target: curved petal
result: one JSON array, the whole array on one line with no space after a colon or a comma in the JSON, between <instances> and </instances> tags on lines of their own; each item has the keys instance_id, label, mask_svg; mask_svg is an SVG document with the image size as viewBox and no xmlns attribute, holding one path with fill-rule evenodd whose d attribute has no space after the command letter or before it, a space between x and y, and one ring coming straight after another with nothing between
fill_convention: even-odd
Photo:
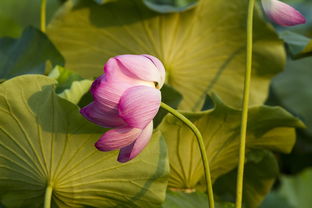
<instances>
[{"instance_id":1,"label":"curved petal","mask_svg":"<svg viewBox=\"0 0 312 208\"><path fill-rule=\"evenodd\" d=\"M134 158L135 157L142 151L149 141L151 137L153 130L153 122L150 122L145 128L137 139L131 144L121 149L119 153L118 160L120 162L126 162Z\"/></svg>"},{"instance_id":2,"label":"curved petal","mask_svg":"<svg viewBox=\"0 0 312 208\"><path fill-rule=\"evenodd\" d=\"M107 81L106 76L102 76L95 80L91 88L91 92L95 101L101 109L102 111L107 112L111 112L115 114L118 111L117 106L122 95L126 90L128 88L132 86L134 86L130 84L125 82L117 77L116 78L109 81Z\"/></svg>"},{"instance_id":3,"label":"curved petal","mask_svg":"<svg viewBox=\"0 0 312 208\"><path fill-rule=\"evenodd\" d=\"M93 102L88 105L84 107L80 110L80 112L84 117L90 121L95 123L101 126L106 127L112 128L113 127L125 126L126 125L125 121L121 118L119 117L118 112L117 110L113 111L106 111L101 104L94 102Z\"/></svg>"},{"instance_id":4,"label":"curved petal","mask_svg":"<svg viewBox=\"0 0 312 208\"><path fill-rule=\"evenodd\" d=\"M163 83L162 73L161 72L154 63L151 59L143 55L119 55L121 56L116 56L115 59L117 60L121 70L125 75L134 79L139 79L145 81L153 82L157 82L160 86L162 82Z\"/></svg>"},{"instance_id":5,"label":"curved petal","mask_svg":"<svg viewBox=\"0 0 312 208\"><path fill-rule=\"evenodd\" d=\"M120 117L124 119L129 126L142 129L146 127L146 125L150 123L157 113L159 109L161 100L161 95L160 91L156 89L151 87L141 86L135 86L126 90L122 96L119 103L118 108Z\"/></svg>"},{"instance_id":6,"label":"curved petal","mask_svg":"<svg viewBox=\"0 0 312 208\"><path fill-rule=\"evenodd\" d=\"M157 58L153 56L147 54L143 54L144 57L145 55L145 57L150 59L159 71L160 75L160 82L158 84L157 88L160 89L163 85L165 81L166 76L165 69L161 61Z\"/></svg>"},{"instance_id":7,"label":"curved petal","mask_svg":"<svg viewBox=\"0 0 312 208\"><path fill-rule=\"evenodd\" d=\"M270 19L276 23L283 26L292 26L300 24L304 24L306 21L304 16L298 11L292 7L287 4L277 0L262 0L262 4L265 12Z\"/></svg>"},{"instance_id":8,"label":"curved petal","mask_svg":"<svg viewBox=\"0 0 312 208\"><path fill-rule=\"evenodd\" d=\"M113 81L117 79L118 80L121 82L125 83L134 84L137 80L137 78L133 78L132 76L129 76L123 72L123 66L121 66L118 60L114 57L112 58L110 58L104 66L104 71L105 81Z\"/></svg>"},{"instance_id":9,"label":"curved petal","mask_svg":"<svg viewBox=\"0 0 312 208\"><path fill-rule=\"evenodd\" d=\"M96 148L101 151L109 151L119 149L124 147L134 142L137 138L142 132L142 130L140 129L128 127L124 127L122 128L118 128L107 131L95 144Z\"/></svg>"}]
</instances>

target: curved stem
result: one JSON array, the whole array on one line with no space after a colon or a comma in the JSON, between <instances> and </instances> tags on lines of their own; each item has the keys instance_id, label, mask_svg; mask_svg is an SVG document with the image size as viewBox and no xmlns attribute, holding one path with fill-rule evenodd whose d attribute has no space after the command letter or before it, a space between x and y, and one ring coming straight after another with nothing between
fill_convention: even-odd
<instances>
[{"instance_id":1,"label":"curved stem","mask_svg":"<svg viewBox=\"0 0 312 208\"><path fill-rule=\"evenodd\" d=\"M237 179L236 196L236 208L242 208L243 183L244 169L245 157L246 135L247 131L248 113L249 102L250 88L251 75L252 65L252 54L253 32L253 15L255 3L255 0L249 0L248 12L247 23L247 36L246 59L246 68L244 85L243 100L243 106L241 122L240 146L239 159Z\"/></svg>"},{"instance_id":2,"label":"curved stem","mask_svg":"<svg viewBox=\"0 0 312 208\"><path fill-rule=\"evenodd\" d=\"M40 22L40 27L42 32L45 32L46 30L46 0L41 0L41 8L40 17L41 15Z\"/></svg>"},{"instance_id":3,"label":"curved stem","mask_svg":"<svg viewBox=\"0 0 312 208\"><path fill-rule=\"evenodd\" d=\"M202 158L205 175L206 182L207 187L209 204L209 208L214 208L214 201L212 185L211 177L210 173L209 164L207 156L204 142L202 136L200 132L194 124L184 116L176 110L172 108L166 104L165 103L161 103L161 107L169 112L184 123L185 124L192 130L195 135L197 139L201 155Z\"/></svg>"},{"instance_id":4,"label":"curved stem","mask_svg":"<svg viewBox=\"0 0 312 208\"><path fill-rule=\"evenodd\" d=\"M44 202L44 208L50 208L51 206L52 193L53 189L51 185L49 185L46 189L45 197Z\"/></svg>"}]
</instances>

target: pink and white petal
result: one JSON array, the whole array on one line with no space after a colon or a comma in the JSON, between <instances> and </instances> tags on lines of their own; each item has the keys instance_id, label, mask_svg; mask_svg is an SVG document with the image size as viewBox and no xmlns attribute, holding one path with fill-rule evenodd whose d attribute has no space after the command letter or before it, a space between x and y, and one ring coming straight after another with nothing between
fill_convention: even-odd
<instances>
[{"instance_id":1,"label":"pink and white petal","mask_svg":"<svg viewBox=\"0 0 312 208\"><path fill-rule=\"evenodd\" d=\"M105 83L106 80L105 75L104 73L103 75L102 75L95 80L92 84L90 90L91 94L94 95L97 91L99 87L101 87L102 84Z\"/></svg>"},{"instance_id":2,"label":"pink and white petal","mask_svg":"<svg viewBox=\"0 0 312 208\"><path fill-rule=\"evenodd\" d=\"M84 107L80 110L80 113L87 119L92 122L104 127L108 127L109 128L122 126L126 125L126 124L123 119L119 117L118 112L117 110L113 111L105 111L101 105L101 104L94 102L93 102L88 105Z\"/></svg>"},{"instance_id":3,"label":"pink and white petal","mask_svg":"<svg viewBox=\"0 0 312 208\"><path fill-rule=\"evenodd\" d=\"M157 113L159 109L161 100L161 94L159 90L155 88L140 85L136 86L130 88L125 91L120 100L118 107L119 115L129 126L142 129L146 127L153 119Z\"/></svg>"},{"instance_id":4,"label":"pink and white petal","mask_svg":"<svg viewBox=\"0 0 312 208\"><path fill-rule=\"evenodd\" d=\"M121 56L116 56L115 58L118 62L120 68L123 73L129 77L134 78L132 79L137 79L150 82L154 82L161 83L161 74L159 70L158 70L156 66L151 59L146 57L143 55L119 55Z\"/></svg>"},{"instance_id":5,"label":"pink and white petal","mask_svg":"<svg viewBox=\"0 0 312 208\"><path fill-rule=\"evenodd\" d=\"M306 21L305 17L298 11L292 7L287 4L277 0L262 0L262 4L265 12L270 19L276 23L282 26L292 26L300 24L304 24Z\"/></svg>"},{"instance_id":6,"label":"pink and white petal","mask_svg":"<svg viewBox=\"0 0 312 208\"><path fill-rule=\"evenodd\" d=\"M105 81L114 81L118 80L119 82L124 83L135 84L137 80L137 78L133 78L132 76L129 76L123 72L123 70L124 66L119 63L121 62L117 60L116 57L112 57L114 58L110 58L104 66L104 71Z\"/></svg>"},{"instance_id":7,"label":"pink and white petal","mask_svg":"<svg viewBox=\"0 0 312 208\"><path fill-rule=\"evenodd\" d=\"M101 151L109 151L118 149L123 148L134 142L142 132L142 130L140 129L128 127L123 127L119 128L116 128L108 131L104 134L102 136L95 144L96 148Z\"/></svg>"},{"instance_id":8,"label":"pink and white petal","mask_svg":"<svg viewBox=\"0 0 312 208\"><path fill-rule=\"evenodd\" d=\"M136 140L131 144L121 149L119 153L118 160L118 161L123 163L128 161L132 159L138 155L145 147L148 143L152 135L153 129L153 122L150 122L145 128Z\"/></svg>"},{"instance_id":9,"label":"pink and white petal","mask_svg":"<svg viewBox=\"0 0 312 208\"><path fill-rule=\"evenodd\" d=\"M150 59L159 71L160 75L160 81L157 86L158 89L160 89L163 85L165 81L166 76L165 71L165 69L161 61L157 58L153 56L147 54L143 54L144 57L145 55L145 57Z\"/></svg>"},{"instance_id":10,"label":"pink and white petal","mask_svg":"<svg viewBox=\"0 0 312 208\"><path fill-rule=\"evenodd\" d=\"M125 91L125 90L134 85L128 84L130 83L123 82L116 78L115 80L107 81L96 81L95 86L97 87L93 87L92 90L93 97L95 101L96 102L100 104L103 111L107 112L114 111L112 112L117 112L117 106L122 95Z\"/></svg>"}]
</instances>

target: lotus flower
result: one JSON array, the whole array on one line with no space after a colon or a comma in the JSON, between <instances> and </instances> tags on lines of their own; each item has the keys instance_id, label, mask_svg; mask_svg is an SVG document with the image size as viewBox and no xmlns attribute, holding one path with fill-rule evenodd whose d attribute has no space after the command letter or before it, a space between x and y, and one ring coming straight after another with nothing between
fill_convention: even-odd
<instances>
[{"instance_id":1,"label":"lotus flower","mask_svg":"<svg viewBox=\"0 0 312 208\"><path fill-rule=\"evenodd\" d=\"M95 143L96 148L102 151L108 151L120 149L118 160L120 162L126 162L137 156L147 144L151 137L153 129L153 119L157 113L160 106L161 96L160 89L164 83L165 75L165 69L161 62L155 57L148 55L122 55L109 59L104 68L105 73L94 81L91 88L91 92L93 96L94 101L80 110L81 114L90 121L104 127L114 128L102 135L100 139Z\"/></svg>"},{"instance_id":2,"label":"lotus flower","mask_svg":"<svg viewBox=\"0 0 312 208\"><path fill-rule=\"evenodd\" d=\"M298 11L292 7L287 4L277 0L260 0L262 1L262 5L267 16L273 21L278 24L282 26L292 26L300 24L304 24L306 21L304 16Z\"/></svg>"}]
</instances>

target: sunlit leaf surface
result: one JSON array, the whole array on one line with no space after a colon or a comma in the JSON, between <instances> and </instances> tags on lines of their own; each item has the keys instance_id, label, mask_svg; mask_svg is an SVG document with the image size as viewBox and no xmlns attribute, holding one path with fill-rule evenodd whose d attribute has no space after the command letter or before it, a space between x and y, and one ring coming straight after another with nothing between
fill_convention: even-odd
<instances>
[{"instance_id":1,"label":"sunlit leaf surface","mask_svg":"<svg viewBox=\"0 0 312 208\"><path fill-rule=\"evenodd\" d=\"M94 146L95 141L104 133L104 129L93 125L84 119L79 113L77 106L57 96L54 91L55 81L41 75L27 75L15 78L0 85L0 188L1 202L8 207L43 207L43 200L46 187L49 183L53 188L52 202L59 207L157 207L164 200L167 181L167 175L168 171L166 145L159 132L155 133L150 143L140 156L130 162L122 164L116 161L117 152L99 152Z\"/></svg>"},{"instance_id":2,"label":"sunlit leaf surface","mask_svg":"<svg viewBox=\"0 0 312 208\"><path fill-rule=\"evenodd\" d=\"M57 66L50 72L49 77L54 79L57 81L56 90L59 96L75 104L78 104L81 99L89 90L91 86L92 82L91 80L83 79L78 75L60 66Z\"/></svg>"},{"instance_id":3,"label":"sunlit leaf surface","mask_svg":"<svg viewBox=\"0 0 312 208\"><path fill-rule=\"evenodd\" d=\"M194 122L201 132L203 136L207 151L212 177L213 180L235 168L238 162L239 145L240 125L241 111L229 107L222 103L217 97L213 96L215 108L210 110L199 113L186 113L185 115ZM169 187L184 189L194 189L203 176L203 169L199 149L193 132L186 126L174 117L168 114L158 128L163 134L168 145L170 165L170 172ZM286 111L278 107L273 107L263 106L261 107L254 107L250 108L249 113L247 136L247 153L250 149L259 148L263 148L286 153L290 152L295 142L295 131L294 127L302 127L303 124Z\"/></svg>"},{"instance_id":4,"label":"sunlit leaf surface","mask_svg":"<svg viewBox=\"0 0 312 208\"><path fill-rule=\"evenodd\" d=\"M67 3L49 27L48 34L55 43L65 57L68 68L77 72L85 78L92 78L103 73L103 65L110 57L122 54L151 54L161 59L167 69L167 83L179 91L184 98L180 105L181 110L201 110L207 92L216 92L225 102L237 107L241 105L242 92L245 63L245 41L247 0L235 0L227 1L205 0L200 1L194 9L182 13L166 14L161 14L152 11L145 6L141 0L120 0L100 6L92 1L85 1L79 5L73 7L71 2ZM251 105L262 104L267 95L268 85L271 77L282 70L285 57L282 43L270 27L263 22L258 15L255 16L253 73L251 95Z\"/></svg>"}]
</instances>

